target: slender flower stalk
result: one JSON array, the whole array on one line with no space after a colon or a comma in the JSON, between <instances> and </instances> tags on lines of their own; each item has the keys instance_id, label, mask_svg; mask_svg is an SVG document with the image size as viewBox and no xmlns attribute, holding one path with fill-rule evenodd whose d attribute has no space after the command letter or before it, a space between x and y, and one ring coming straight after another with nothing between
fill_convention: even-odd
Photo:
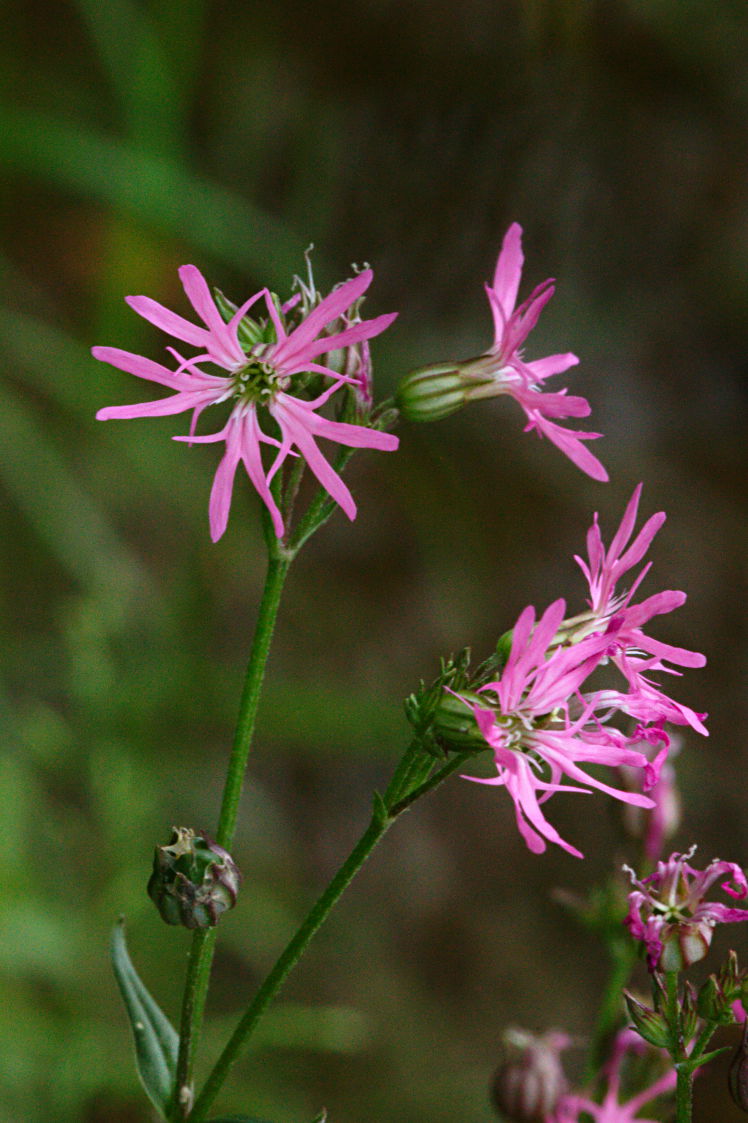
<instances>
[{"instance_id":1,"label":"slender flower stalk","mask_svg":"<svg viewBox=\"0 0 748 1123\"><path fill-rule=\"evenodd\" d=\"M240 705L240 711L227 772L217 834L217 843L227 849L231 847L265 671L282 592L290 561L283 556L270 556L264 592L261 602ZM184 1113L176 1119L186 1118L185 1110L190 1104L194 1059L200 1036L216 936L197 931L193 937L183 998L177 1073L177 1109Z\"/></svg>"},{"instance_id":2,"label":"slender flower stalk","mask_svg":"<svg viewBox=\"0 0 748 1123\"><path fill-rule=\"evenodd\" d=\"M384 835L400 814L459 768L470 753L460 754L432 776L434 758L415 740L406 751L383 797L375 797L373 814L367 828L293 936L256 993L215 1065L196 1101L190 1117L191 1123L202 1123L234 1064L245 1047L261 1018L306 950L314 936Z\"/></svg>"}]
</instances>

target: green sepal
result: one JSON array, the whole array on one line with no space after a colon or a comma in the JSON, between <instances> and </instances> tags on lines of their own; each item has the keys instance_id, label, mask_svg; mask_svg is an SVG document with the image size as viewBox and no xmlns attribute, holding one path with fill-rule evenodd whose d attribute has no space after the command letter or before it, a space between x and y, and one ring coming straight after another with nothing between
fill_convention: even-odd
<instances>
[{"instance_id":1,"label":"green sepal","mask_svg":"<svg viewBox=\"0 0 748 1123\"><path fill-rule=\"evenodd\" d=\"M127 951L124 928L124 918L120 918L112 933L111 944L111 957L114 972L131 1025L138 1073L146 1093L161 1115L166 1119L175 1083L179 1038L174 1028L149 993L135 971Z\"/></svg>"},{"instance_id":2,"label":"green sepal","mask_svg":"<svg viewBox=\"0 0 748 1123\"><path fill-rule=\"evenodd\" d=\"M241 347L248 350L257 343L270 342L275 342L274 336L268 330L268 326L252 319L249 315L244 315L237 325L237 337ZM224 320L228 323L237 311L238 307L224 295L220 289L214 287L213 293L216 304ZM279 306L278 298L273 295L274 303Z\"/></svg>"},{"instance_id":3,"label":"green sepal","mask_svg":"<svg viewBox=\"0 0 748 1123\"><path fill-rule=\"evenodd\" d=\"M311 1123L326 1123L328 1116L325 1108Z\"/></svg>"}]
</instances>

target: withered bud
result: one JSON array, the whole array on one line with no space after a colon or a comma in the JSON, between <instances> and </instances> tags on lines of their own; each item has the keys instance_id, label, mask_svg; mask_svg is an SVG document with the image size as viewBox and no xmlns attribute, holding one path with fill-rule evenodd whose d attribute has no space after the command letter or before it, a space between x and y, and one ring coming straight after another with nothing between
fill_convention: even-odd
<instances>
[{"instance_id":1,"label":"withered bud","mask_svg":"<svg viewBox=\"0 0 748 1123\"><path fill-rule=\"evenodd\" d=\"M492 1086L492 1099L501 1116L510 1123L543 1123L554 1110L561 1096L567 1092L568 1085L560 1060L560 1054L570 1043L570 1038L565 1034L554 1030L539 1037L518 1029L509 1029L504 1035L505 1059L496 1072Z\"/></svg>"},{"instance_id":2,"label":"withered bud","mask_svg":"<svg viewBox=\"0 0 748 1123\"><path fill-rule=\"evenodd\" d=\"M190 929L214 927L221 914L235 905L241 878L238 868L227 851L209 838L205 832L195 833L191 828L173 827L170 842L166 845L156 847L152 874L146 888L164 920L169 924L182 925Z\"/></svg>"}]
</instances>

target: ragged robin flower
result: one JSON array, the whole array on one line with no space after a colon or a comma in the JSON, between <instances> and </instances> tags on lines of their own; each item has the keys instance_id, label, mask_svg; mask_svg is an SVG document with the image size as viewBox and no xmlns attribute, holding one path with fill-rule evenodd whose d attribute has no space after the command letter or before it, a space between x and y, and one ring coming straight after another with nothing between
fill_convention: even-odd
<instances>
[{"instance_id":1,"label":"ragged robin flower","mask_svg":"<svg viewBox=\"0 0 748 1123\"><path fill-rule=\"evenodd\" d=\"M485 286L494 324L494 340L490 349L479 357L460 362L441 362L412 371L398 388L397 400L404 417L416 421L438 420L459 409L468 402L504 395L512 397L522 407L527 419L526 431L534 430L551 441L583 471L596 480L608 481L607 471L584 444L601 434L571 430L559 425L557 419L587 417L591 410L584 397L567 395L566 389L549 393L545 386L546 380L567 370L579 361L571 352L555 354L534 360L526 360L522 348L554 291L553 278L538 285L523 303L516 306L524 259L522 249L522 228L514 222L505 235L494 273L493 283Z\"/></svg>"},{"instance_id":2,"label":"ragged robin flower","mask_svg":"<svg viewBox=\"0 0 748 1123\"><path fill-rule=\"evenodd\" d=\"M514 802L518 828L531 852L542 853L548 840L580 858L581 852L561 837L545 816L540 806L556 792L589 792L593 787L623 802L646 808L654 806L648 796L613 787L584 770L589 763L618 767L625 764L644 771L646 788L656 782L659 763L651 764L646 755L632 747L624 733L604 723L597 711L597 697L581 694L581 686L599 664L610 644L608 631L590 636L571 646L553 645L564 616L565 602L558 599L537 622L533 607L525 608L514 627L509 655L500 677L479 687L477 694L462 696L466 707L471 711L486 744L492 749L497 775L489 778L465 777L479 783L505 787ZM561 783L566 776L573 784ZM605 720L611 707L606 706Z\"/></svg>"},{"instance_id":3,"label":"ragged robin flower","mask_svg":"<svg viewBox=\"0 0 748 1123\"><path fill-rule=\"evenodd\" d=\"M284 536L283 516L270 489L271 481L288 457L299 453L326 491L352 519L357 507L346 484L326 459L316 443L321 437L346 446L393 451L399 444L395 436L360 425L329 419L318 412L344 385L359 386L359 378L318 361L333 352L354 348L359 357L368 340L384 331L395 320L395 313L366 320L345 317L358 304L372 281L372 270L366 269L331 292L296 323L288 318L299 302L298 296L281 306L266 288L254 294L225 322L201 272L193 265L184 265L179 271L185 293L204 326L197 325L144 296L127 297L128 305L150 322L200 352L188 359L168 347L178 364L174 370L144 357L110 347L93 347L93 356L127 372L171 389L173 396L134 405L105 407L96 414L99 419L163 416L193 411L189 435L174 438L192 443L225 442L226 449L215 475L209 506L211 536L216 542L226 529L236 471L240 460L271 516L276 536ZM197 421L204 408L226 402L232 407L227 421L218 432L205 436L194 435ZM315 374L332 381L309 398L304 396ZM264 304L267 320L258 324L246 314L259 302ZM278 449L269 467L263 462L262 444ZM325 332L339 321L341 329ZM302 299L302 309L311 302Z\"/></svg>"},{"instance_id":4,"label":"ragged robin flower","mask_svg":"<svg viewBox=\"0 0 748 1123\"><path fill-rule=\"evenodd\" d=\"M669 697L657 682L649 677L650 672L680 673L670 666L693 668L703 667L706 661L703 654L668 644L648 635L644 629L654 618L668 613L684 604L687 594L674 590L662 590L635 604L634 595L651 568L651 561L644 565L626 590L620 591L618 586L622 578L642 560L666 518L663 512L652 515L632 541L642 488L640 483L635 489L609 547L605 549L596 514L587 535L587 558L575 557L589 585L589 612L565 624L571 636L575 625L578 635L585 635L613 624L608 655L627 681L628 692L608 691L600 695L600 705L605 698L615 707L645 725L667 722L678 725L689 725L704 736L709 734L703 723L706 716Z\"/></svg>"},{"instance_id":5,"label":"ragged robin flower","mask_svg":"<svg viewBox=\"0 0 748 1123\"><path fill-rule=\"evenodd\" d=\"M688 863L695 851L694 847L685 854L674 853L665 861L660 861L651 875L639 881L630 869L633 888L629 895L629 908L625 922L632 936L644 944L650 971L679 971L704 958L711 944L714 929L717 924L748 920L748 908L736 908L717 902L705 900L706 895L718 878L725 878L719 887L733 900L744 900L748 895L748 882L741 868L734 863L715 859L701 872Z\"/></svg>"}]
</instances>

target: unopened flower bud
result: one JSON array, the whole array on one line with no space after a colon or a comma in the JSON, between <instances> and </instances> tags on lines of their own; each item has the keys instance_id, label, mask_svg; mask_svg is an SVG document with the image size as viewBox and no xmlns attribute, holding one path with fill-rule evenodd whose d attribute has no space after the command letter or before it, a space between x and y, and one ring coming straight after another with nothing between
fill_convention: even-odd
<instances>
[{"instance_id":1,"label":"unopened flower bud","mask_svg":"<svg viewBox=\"0 0 748 1123\"><path fill-rule=\"evenodd\" d=\"M569 1089L560 1060L560 1054L571 1042L565 1033L552 1032L538 1037L520 1030L508 1030L504 1036L507 1057L497 1071L492 1086L492 1096L495 1106L508 1123L543 1123L554 1110L560 1098Z\"/></svg>"},{"instance_id":2,"label":"unopened flower bud","mask_svg":"<svg viewBox=\"0 0 748 1123\"><path fill-rule=\"evenodd\" d=\"M148 883L147 890L164 920L170 924L180 924L190 929L213 927L217 922L221 914L235 905L241 878L238 868L229 854L203 832L195 833L191 828L173 827L171 840L167 845L156 847L152 874Z\"/></svg>"},{"instance_id":3,"label":"unopened flower bud","mask_svg":"<svg viewBox=\"0 0 748 1123\"><path fill-rule=\"evenodd\" d=\"M410 421L425 422L440 420L457 411L473 398L486 395L486 389L493 386L494 380L480 365L478 359L462 363L450 362L439 363L416 369L406 376L398 388L396 395L397 404L403 416Z\"/></svg>"},{"instance_id":4,"label":"unopened flower bud","mask_svg":"<svg viewBox=\"0 0 748 1123\"><path fill-rule=\"evenodd\" d=\"M666 1047L670 1039L669 1029L666 1018L660 1013L644 1005L628 992L624 991L624 998L629 1016L638 1034L647 1042L659 1048Z\"/></svg>"}]
</instances>

